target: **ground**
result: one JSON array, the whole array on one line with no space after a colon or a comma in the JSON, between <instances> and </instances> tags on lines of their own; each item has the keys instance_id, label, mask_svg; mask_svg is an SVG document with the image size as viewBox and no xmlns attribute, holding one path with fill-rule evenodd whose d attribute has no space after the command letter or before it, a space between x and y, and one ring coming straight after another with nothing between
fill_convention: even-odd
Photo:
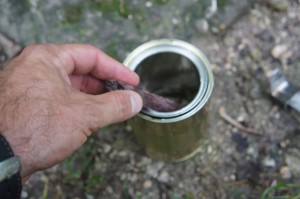
<instances>
[{"instance_id":1,"label":"ground","mask_svg":"<svg viewBox=\"0 0 300 199\"><path fill-rule=\"evenodd\" d=\"M215 80L215 87L209 105L210 127L207 131L209 137L197 155L184 162L173 164L151 159L145 153L133 135L130 125L126 122L99 130L88 141L82 149L60 164L48 170L36 173L23 188L22 198L64 198L68 199L83 198L91 199L104 198L175 198L193 199L200 198L275 198L280 195L289 198L300 198L300 143L299 114L281 104L271 97L266 72L279 67L290 82L300 89L300 4L299 0L229 1L219 1L219 5L229 3L214 13L208 9L209 3L200 4L198 0L188 1L134 1L128 7L125 1L91 1L78 7L78 0L68 4L57 1L43 5L36 1L29 1L23 5L15 5L15 9L8 1L4 0L0 5L7 10L12 9L14 14L19 14L27 25L18 24L21 18L9 14L0 7L0 15L4 16L0 21L0 62L3 63L15 55L26 45L33 42L78 42L91 43L101 48L115 58L121 61L132 50L140 44L153 39L165 37L182 39L191 43L203 51L211 62ZM228 116L244 127L254 129L259 135L248 132L244 129L227 121ZM48 15L54 8L56 15ZM33 16L38 16L32 21ZM55 23L59 19L60 24Z\"/></svg>"}]
</instances>

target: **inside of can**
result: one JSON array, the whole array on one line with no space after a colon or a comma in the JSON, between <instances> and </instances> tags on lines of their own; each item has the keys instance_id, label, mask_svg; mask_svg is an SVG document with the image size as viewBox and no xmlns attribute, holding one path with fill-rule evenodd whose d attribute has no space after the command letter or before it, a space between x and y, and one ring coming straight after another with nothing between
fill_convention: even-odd
<instances>
[{"instance_id":1,"label":"inside of can","mask_svg":"<svg viewBox=\"0 0 300 199\"><path fill-rule=\"evenodd\" d=\"M180 109L188 105L196 96L199 90L200 86L200 78L199 73L196 66L191 60L184 56L180 54L172 52L161 52L147 57L139 63L135 70L135 72L139 74L140 78L140 87L158 95L166 98L180 105L178 110L174 110L180 115ZM143 109L142 112L150 116L155 117L159 117L164 116L168 118L170 113L166 112L163 113L155 110Z\"/></svg>"}]
</instances>

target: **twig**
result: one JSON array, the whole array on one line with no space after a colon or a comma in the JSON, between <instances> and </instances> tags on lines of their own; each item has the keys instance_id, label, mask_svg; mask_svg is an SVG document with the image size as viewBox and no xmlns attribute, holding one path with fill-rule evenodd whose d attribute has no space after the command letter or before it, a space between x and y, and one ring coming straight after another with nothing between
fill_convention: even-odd
<instances>
[{"instance_id":1,"label":"twig","mask_svg":"<svg viewBox=\"0 0 300 199\"><path fill-rule=\"evenodd\" d=\"M235 181L226 182L226 185L231 186L244 186L242 185L246 186L250 183L249 182L247 179L244 179Z\"/></svg>"},{"instance_id":2,"label":"twig","mask_svg":"<svg viewBox=\"0 0 300 199\"><path fill-rule=\"evenodd\" d=\"M244 132L259 136L263 136L263 133L258 131L258 130L251 128L246 127L241 124L235 120L227 114L225 109L222 105L219 110L219 114L221 117L222 118L226 121L239 129Z\"/></svg>"}]
</instances>

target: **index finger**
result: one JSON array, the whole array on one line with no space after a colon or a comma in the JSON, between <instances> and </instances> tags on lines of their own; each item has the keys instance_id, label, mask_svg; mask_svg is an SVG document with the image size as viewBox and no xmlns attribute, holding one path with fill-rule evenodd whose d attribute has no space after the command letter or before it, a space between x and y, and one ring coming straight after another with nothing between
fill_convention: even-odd
<instances>
[{"instance_id":1,"label":"index finger","mask_svg":"<svg viewBox=\"0 0 300 199\"><path fill-rule=\"evenodd\" d=\"M57 47L58 53L57 52L58 58L62 64L67 74L71 74L80 75L90 74L97 78L102 80L113 79L117 80L133 85L137 85L139 82L139 76L128 68L119 62L110 57L100 50L95 47L90 45L80 44L64 44Z\"/></svg>"}]
</instances>

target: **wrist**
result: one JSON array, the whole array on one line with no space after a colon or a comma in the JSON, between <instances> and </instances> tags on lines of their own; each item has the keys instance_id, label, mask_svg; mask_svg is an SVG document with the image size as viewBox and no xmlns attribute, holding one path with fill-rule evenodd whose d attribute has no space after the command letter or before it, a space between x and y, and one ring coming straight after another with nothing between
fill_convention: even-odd
<instances>
[{"instance_id":1,"label":"wrist","mask_svg":"<svg viewBox=\"0 0 300 199\"><path fill-rule=\"evenodd\" d=\"M22 147L18 147L18 145L21 146L25 146L18 143L14 141L18 140L7 135L7 133L4 133L0 131L0 138L5 139L6 142L8 146L11 150L13 155L17 157L20 164L20 169L19 173L21 180L22 184L23 184L27 181L30 176L32 172L30 172L30 166L27 165L25 159L26 159L24 155L25 153L24 154L25 149L24 148L21 150Z\"/></svg>"},{"instance_id":2,"label":"wrist","mask_svg":"<svg viewBox=\"0 0 300 199\"><path fill-rule=\"evenodd\" d=\"M3 135L0 132L0 198L2 198L19 199L20 197L22 188L22 184L20 174L20 163L19 159L13 152L9 144Z\"/></svg>"}]
</instances>

